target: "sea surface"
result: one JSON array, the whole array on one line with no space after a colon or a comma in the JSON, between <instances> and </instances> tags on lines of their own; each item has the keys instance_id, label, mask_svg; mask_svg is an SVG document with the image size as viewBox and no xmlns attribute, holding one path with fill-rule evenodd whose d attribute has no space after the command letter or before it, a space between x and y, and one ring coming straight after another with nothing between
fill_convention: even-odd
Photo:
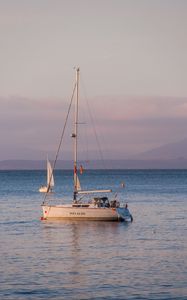
<instances>
[{"instance_id":1,"label":"sea surface","mask_svg":"<svg viewBox=\"0 0 187 300\"><path fill-rule=\"evenodd\" d=\"M82 186L89 188L112 188L121 201L127 202L134 219L132 223L73 221L41 221L41 205L44 195L38 192L38 188L45 182L46 171L0 171L0 280L0 299L4 300L47 299L129 299L133 300L150 299L166 299L187 300L187 170L90 170L86 170L80 178ZM55 176L55 196L64 203L72 198L72 171L56 171ZM125 182L125 188L121 187L121 182Z\"/></svg>"}]
</instances>

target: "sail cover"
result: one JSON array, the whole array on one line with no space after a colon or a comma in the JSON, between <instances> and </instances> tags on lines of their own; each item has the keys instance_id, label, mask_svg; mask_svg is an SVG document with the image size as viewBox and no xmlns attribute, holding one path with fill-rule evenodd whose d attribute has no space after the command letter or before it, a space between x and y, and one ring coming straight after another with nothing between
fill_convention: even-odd
<instances>
[{"instance_id":1,"label":"sail cover","mask_svg":"<svg viewBox=\"0 0 187 300\"><path fill-rule=\"evenodd\" d=\"M77 191L81 191L81 187L79 179L77 174L75 172L74 174L74 182L76 182L77 187ZM76 177L77 177L77 178L76 179Z\"/></svg>"}]
</instances>

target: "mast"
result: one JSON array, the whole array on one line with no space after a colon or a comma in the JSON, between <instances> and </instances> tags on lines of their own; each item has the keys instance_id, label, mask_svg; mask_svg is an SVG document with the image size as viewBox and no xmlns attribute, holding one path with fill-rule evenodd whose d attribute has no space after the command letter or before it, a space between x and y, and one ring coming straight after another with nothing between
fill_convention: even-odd
<instances>
[{"instance_id":1,"label":"mast","mask_svg":"<svg viewBox=\"0 0 187 300\"><path fill-rule=\"evenodd\" d=\"M74 193L73 198L74 202L76 201L77 191L77 181L78 183L77 176L77 147L78 143L77 139L78 129L78 112L79 94L79 74L80 70L78 67L76 70L76 93L75 108L75 112L74 129L74 135L73 133L74 141Z\"/></svg>"}]
</instances>

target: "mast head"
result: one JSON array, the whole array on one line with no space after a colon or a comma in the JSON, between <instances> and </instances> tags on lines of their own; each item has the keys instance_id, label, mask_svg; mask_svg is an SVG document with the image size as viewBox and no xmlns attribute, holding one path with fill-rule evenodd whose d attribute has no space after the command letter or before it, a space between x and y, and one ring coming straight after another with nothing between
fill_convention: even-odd
<instances>
[{"instance_id":1,"label":"mast head","mask_svg":"<svg viewBox=\"0 0 187 300\"><path fill-rule=\"evenodd\" d=\"M77 71L75 72L79 72L80 70L80 68L79 67L75 67L73 68Z\"/></svg>"}]
</instances>

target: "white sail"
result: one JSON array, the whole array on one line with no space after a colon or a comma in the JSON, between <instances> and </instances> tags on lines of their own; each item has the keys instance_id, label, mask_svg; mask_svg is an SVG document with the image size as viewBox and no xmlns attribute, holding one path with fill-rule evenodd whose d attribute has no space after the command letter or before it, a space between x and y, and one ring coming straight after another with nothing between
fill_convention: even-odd
<instances>
[{"instance_id":1,"label":"white sail","mask_svg":"<svg viewBox=\"0 0 187 300\"><path fill-rule=\"evenodd\" d=\"M79 175L74 174L74 182L76 182L77 187L77 191L81 191L81 187L80 182L78 176ZM78 178L75 178L76 177Z\"/></svg>"},{"instance_id":2,"label":"white sail","mask_svg":"<svg viewBox=\"0 0 187 300\"><path fill-rule=\"evenodd\" d=\"M54 187L54 178L51 165L48 159L47 162L47 186Z\"/></svg>"}]
</instances>

